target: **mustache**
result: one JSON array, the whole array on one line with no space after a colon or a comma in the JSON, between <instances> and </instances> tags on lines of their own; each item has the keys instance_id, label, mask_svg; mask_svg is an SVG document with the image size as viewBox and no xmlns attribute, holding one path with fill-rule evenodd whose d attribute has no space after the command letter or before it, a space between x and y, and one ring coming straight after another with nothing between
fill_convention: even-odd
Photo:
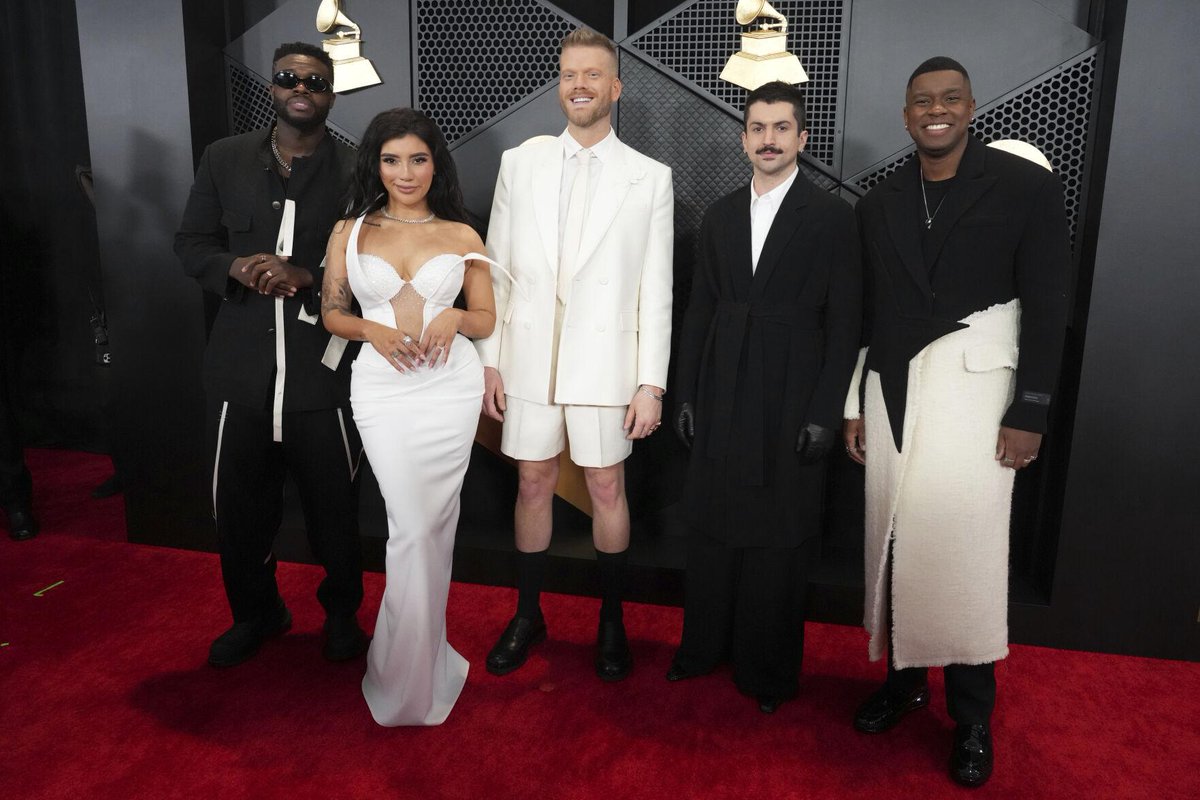
<instances>
[{"instance_id":1,"label":"mustache","mask_svg":"<svg viewBox=\"0 0 1200 800\"><path fill-rule=\"evenodd\" d=\"M781 155L783 151L781 149L774 146L767 145L762 147L755 151L759 155L767 153L773 153L771 154Z\"/></svg>"}]
</instances>

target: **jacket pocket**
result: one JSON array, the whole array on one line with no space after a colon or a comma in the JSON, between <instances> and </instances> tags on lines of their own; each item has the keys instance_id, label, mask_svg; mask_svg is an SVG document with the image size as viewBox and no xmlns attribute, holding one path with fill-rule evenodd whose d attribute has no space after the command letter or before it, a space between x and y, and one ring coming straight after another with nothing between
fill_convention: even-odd
<instances>
[{"instance_id":1,"label":"jacket pocket","mask_svg":"<svg viewBox=\"0 0 1200 800\"><path fill-rule=\"evenodd\" d=\"M1015 369L1018 362L1018 355L1017 348L1013 345L1008 345L997 342L987 342L972 346L964 350L964 368L969 372L985 372L1002 368Z\"/></svg>"}]
</instances>

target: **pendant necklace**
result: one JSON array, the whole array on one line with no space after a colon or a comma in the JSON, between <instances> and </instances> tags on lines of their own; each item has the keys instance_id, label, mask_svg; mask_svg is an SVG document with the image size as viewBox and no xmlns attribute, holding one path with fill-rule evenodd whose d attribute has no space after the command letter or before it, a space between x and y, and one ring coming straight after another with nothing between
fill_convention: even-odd
<instances>
[{"instance_id":1,"label":"pendant necklace","mask_svg":"<svg viewBox=\"0 0 1200 800\"><path fill-rule=\"evenodd\" d=\"M387 219L398 222L408 224L424 224L435 220L436 214L431 211L428 216L421 218L405 218L393 216L387 212L386 208L380 208L378 212Z\"/></svg>"},{"instance_id":2,"label":"pendant necklace","mask_svg":"<svg viewBox=\"0 0 1200 800\"><path fill-rule=\"evenodd\" d=\"M926 194L924 174L922 169L920 174L923 204L925 213L925 227L927 230L931 229L932 224L945 199L946 195L944 194L932 213L930 213Z\"/></svg>"}]
</instances>

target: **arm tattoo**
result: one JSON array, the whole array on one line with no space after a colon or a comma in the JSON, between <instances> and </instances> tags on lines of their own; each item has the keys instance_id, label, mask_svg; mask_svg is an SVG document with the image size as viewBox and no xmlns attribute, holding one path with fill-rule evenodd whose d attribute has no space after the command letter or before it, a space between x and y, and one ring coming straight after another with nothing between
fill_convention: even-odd
<instances>
[{"instance_id":1,"label":"arm tattoo","mask_svg":"<svg viewBox=\"0 0 1200 800\"><path fill-rule=\"evenodd\" d=\"M349 284L348 278L333 279L327 275L323 286L321 305L322 314L329 314L334 312L351 313L352 295Z\"/></svg>"}]
</instances>

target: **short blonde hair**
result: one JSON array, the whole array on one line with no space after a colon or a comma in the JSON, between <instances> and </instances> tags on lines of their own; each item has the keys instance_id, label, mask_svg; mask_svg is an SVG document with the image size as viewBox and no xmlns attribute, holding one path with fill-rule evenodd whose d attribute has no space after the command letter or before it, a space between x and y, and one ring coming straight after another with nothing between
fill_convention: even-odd
<instances>
[{"instance_id":1,"label":"short blonde hair","mask_svg":"<svg viewBox=\"0 0 1200 800\"><path fill-rule=\"evenodd\" d=\"M614 72L618 71L619 61L617 47L614 42L606 36L588 28L578 28L571 31L561 42L560 53L571 47L593 47L600 48L608 52L614 62Z\"/></svg>"}]
</instances>

